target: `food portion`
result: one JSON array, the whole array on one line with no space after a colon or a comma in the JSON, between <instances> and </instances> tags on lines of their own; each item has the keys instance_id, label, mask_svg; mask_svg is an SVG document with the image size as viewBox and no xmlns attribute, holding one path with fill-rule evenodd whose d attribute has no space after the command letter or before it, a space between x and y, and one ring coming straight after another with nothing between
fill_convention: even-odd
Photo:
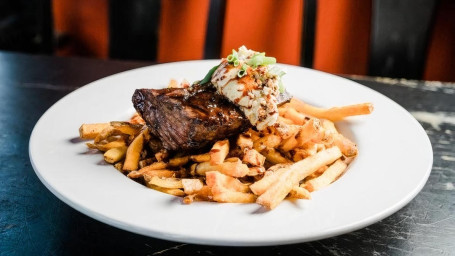
<instances>
[{"instance_id":1,"label":"food portion","mask_svg":"<svg viewBox=\"0 0 455 256\"><path fill-rule=\"evenodd\" d=\"M285 74L279 67L270 65L277 63L274 57L266 57L264 53L258 53L243 46L237 51L233 50L232 54L222 60L220 65L215 70L210 80L219 93L224 96L241 109L252 125L261 130L276 123L278 116L278 111L277 106L278 102L277 98L280 94L281 76Z\"/></svg>"},{"instance_id":2,"label":"food portion","mask_svg":"<svg viewBox=\"0 0 455 256\"><path fill-rule=\"evenodd\" d=\"M159 138L164 149L173 151L178 150L188 151L189 150L197 150L209 146L218 140L228 138L243 132L251 126L249 122L238 108L225 99L222 95L218 94L212 86L206 84L204 85L197 84L188 88L144 89L140 89L136 90L133 96L133 104L136 110L149 126L150 133Z\"/></svg>"},{"instance_id":3,"label":"food portion","mask_svg":"<svg viewBox=\"0 0 455 256\"><path fill-rule=\"evenodd\" d=\"M369 114L374 109L370 103L366 103L328 108L319 108L280 92L281 73L273 70L274 59L245 48L240 48L210 71L205 78L191 85L186 81L181 83L171 80L167 89L137 89L133 96L133 104L137 112L129 121L91 124L83 124L79 130L81 138L91 140L86 146L103 152L105 161L112 164L127 177L158 191L182 197L184 203L203 201L242 203L257 203L272 210L287 198L310 199L312 192L326 187L341 176L358 153L356 144L337 131L334 122L350 116Z\"/></svg>"}]
</instances>

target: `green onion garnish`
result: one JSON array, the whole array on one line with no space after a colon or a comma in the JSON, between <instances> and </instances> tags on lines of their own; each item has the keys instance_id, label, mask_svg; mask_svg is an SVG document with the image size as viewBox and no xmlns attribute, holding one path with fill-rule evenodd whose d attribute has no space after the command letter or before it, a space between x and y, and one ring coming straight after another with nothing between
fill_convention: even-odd
<instances>
[{"instance_id":1,"label":"green onion garnish","mask_svg":"<svg viewBox=\"0 0 455 256\"><path fill-rule=\"evenodd\" d=\"M243 64L240 70L238 71L237 76L240 78L246 75L247 74L247 70L248 66L244 64Z\"/></svg>"},{"instance_id":2,"label":"green onion garnish","mask_svg":"<svg viewBox=\"0 0 455 256\"><path fill-rule=\"evenodd\" d=\"M273 57L267 57L266 58L265 53L257 53L259 54L255 54L251 59L247 61L247 64L255 68L256 67L262 65L267 65L274 64L276 63L276 59Z\"/></svg>"}]
</instances>

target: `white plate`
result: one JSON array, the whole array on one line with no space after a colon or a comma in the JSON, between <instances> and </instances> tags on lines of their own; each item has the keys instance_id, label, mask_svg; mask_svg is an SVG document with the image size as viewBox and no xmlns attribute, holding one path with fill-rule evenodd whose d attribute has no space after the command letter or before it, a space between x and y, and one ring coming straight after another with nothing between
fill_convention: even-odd
<instances>
[{"instance_id":1,"label":"white plate","mask_svg":"<svg viewBox=\"0 0 455 256\"><path fill-rule=\"evenodd\" d=\"M428 137L418 122L404 109L388 98L370 89L351 81L324 73L299 67L283 65L287 70L284 82L289 92L305 101L325 107L364 102L372 102L376 108L370 116L353 117L339 124L340 130L357 143L360 153L343 177L327 188L313 193L312 200L285 201L272 211L265 211L255 204L226 204L199 202L188 205L182 204L178 198L149 189L125 177L109 165L103 164L102 154L88 154L84 143L77 143L78 129L82 123L106 122L113 120L126 120L134 111L131 101L131 96L136 88L164 87L171 78L193 81L200 79L218 61L191 61L151 66L121 73L96 81L71 93L52 106L40 119L32 132L29 149L30 158L37 175L47 188L60 199L77 210L97 220L125 230L157 238L199 244L247 246L286 244L315 240L333 236L359 229L385 218L403 207L421 190L429 175L432 164L432 149Z\"/></svg>"}]
</instances>

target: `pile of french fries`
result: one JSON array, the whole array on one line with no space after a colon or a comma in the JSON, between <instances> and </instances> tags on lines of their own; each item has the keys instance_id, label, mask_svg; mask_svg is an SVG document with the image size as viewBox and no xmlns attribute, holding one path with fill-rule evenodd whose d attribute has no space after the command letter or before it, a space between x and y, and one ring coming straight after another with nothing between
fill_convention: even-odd
<instances>
[{"instance_id":1,"label":"pile of french fries","mask_svg":"<svg viewBox=\"0 0 455 256\"><path fill-rule=\"evenodd\" d=\"M90 148L103 152L105 161L113 165L128 177L142 183L148 187L159 191L181 197L186 205L195 201L208 201L238 203L257 203L272 210L287 198L311 199L311 192L324 188L340 177L358 152L356 145L337 131L334 123L349 116L370 114L374 107L369 103L322 109L293 98L290 102L279 107L279 119L277 124L262 131L250 129L234 138L217 141L208 152L197 154L172 153L160 148L156 138L151 135L142 118L136 114L127 122L119 122L84 124L79 129L81 139L94 140L86 144ZM173 87L177 83L171 83Z\"/></svg>"}]
</instances>

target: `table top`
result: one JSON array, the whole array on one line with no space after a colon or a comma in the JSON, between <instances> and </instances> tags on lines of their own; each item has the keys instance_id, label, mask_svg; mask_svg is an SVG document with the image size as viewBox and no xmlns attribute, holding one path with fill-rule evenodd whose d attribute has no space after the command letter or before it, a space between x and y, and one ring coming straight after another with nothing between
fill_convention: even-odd
<instances>
[{"instance_id":1,"label":"table top","mask_svg":"<svg viewBox=\"0 0 455 256\"><path fill-rule=\"evenodd\" d=\"M132 62L29 55L7 52L0 52L0 138L0 255L123 254L158 255L186 255L190 254L207 255L232 255L236 254L271 255L455 255L455 83L447 83L355 76L346 77L387 96L405 108L422 124L432 143L434 158L433 168L428 181L421 192L406 206L388 218L360 230L339 236L317 241L290 245L259 247L223 247L187 244L162 240L135 234L107 225L83 215L57 199L40 181L33 170L28 153L28 145L31 132L35 124L44 112L57 101L75 89L105 76L152 64L145 62Z\"/></svg>"}]
</instances>

